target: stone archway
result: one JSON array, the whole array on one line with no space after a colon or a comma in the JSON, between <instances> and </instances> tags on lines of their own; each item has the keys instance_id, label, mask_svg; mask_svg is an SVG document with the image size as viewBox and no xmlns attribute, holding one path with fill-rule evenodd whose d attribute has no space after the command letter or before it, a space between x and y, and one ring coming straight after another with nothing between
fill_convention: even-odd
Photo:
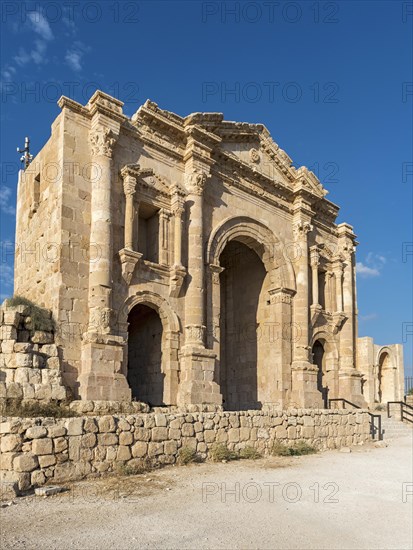
<instances>
[{"instance_id":1,"label":"stone archway","mask_svg":"<svg viewBox=\"0 0 413 550\"><path fill-rule=\"evenodd\" d=\"M158 403L149 400L151 405L162 404L176 406L179 380L179 365L177 353L179 347L180 325L178 317L166 300L154 292L146 291L138 291L127 299L119 315L118 323L126 340L124 360L125 367L124 374L132 384L135 377L129 374L127 367L130 358L129 347L129 340L132 334L132 343L136 350L136 343L142 338L142 334L154 339L153 346L148 346L146 351L152 358L152 368L145 367L143 372L152 371L154 385L151 391L152 396ZM135 398L140 398L138 393ZM140 373L138 368L136 374ZM162 390L159 389L162 384Z\"/></svg>"},{"instance_id":2,"label":"stone archway","mask_svg":"<svg viewBox=\"0 0 413 550\"><path fill-rule=\"evenodd\" d=\"M339 362L337 345L332 336L324 331L318 331L313 335L312 342L312 346L313 364L318 367L317 376L317 390L320 392L325 409L328 408L328 399L340 397L339 392Z\"/></svg>"},{"instance_id":3,"label":"stone archway","mask_svg":"<svg viewBox=\"0 0 413 550\"><path fill-rule=\"evenodd\" d=\"M219 382L223 399L223 407L227 410L261 409L260 397L262 392L258 382L259 374L263 369L265 338L258 338L261 333L257 330L263 322L265 313L262 292L266 271L262 262L256 253L244 244L234 240L226 245L220 257L220 264L223 270L220 276L220 333L221 337L220 358L220 371Z\"/></svg>"},{"instance_id":4,"label":"stone archway","mask_svg":"<svg viewBox=\"0 0 413 550\"><path fill-rule=\"evenodd\" d=\"M395 372L392 363L390 352L389 350L383 349L379 354L377 365L377 379L376 381L377 385L376 400L380 403L386 403L389 401L395 400Z\"/></svg>"},{"instance_id":5,"label":"stone archway","mask_svg":"<svg viewBox=\"0 0 413 550\"><path fill-rule=\"evenodd\" d=\"M133 307L128 316L128 350L127 379L132 392L132 398L156 406L164 405L164 379L165 375L162 371L162 343L163 329L161 320L158 314L154 309L142 304L138 304Z\"/></svg>"},{"instance_id":6,"label":"stone archway","mask_svg":"<svg viewBox=\"0 0 413 550\"><path fill-rule=\"evenodd\" d=\"M221 374L221 345L225 336L222 332L221 284L225 279L225 270L229 267L224 265L226 247L232 243L244 247L259 266L257 273L264 273L265 277L261 284L260 300L262 304L262 324L258 327L260 331L257 349L256 374L258 381L249 383L257 386L256 397L255 390L249 392L249 398L235 399L243 409L247 402L254 402L256 407L266 404L278 407L286 406L291 388L292 332L292 297L296 290L295 276L291 261L288 256L288 250L281 241L269 228L260 222L245 216L234 217L229 218L220 223L211 233L206 249L205 257L209 266L209 275L207 281L207 345L217 356L215 375L215 381L219 384L225 374Z\"/></svg>"}]
</instances>

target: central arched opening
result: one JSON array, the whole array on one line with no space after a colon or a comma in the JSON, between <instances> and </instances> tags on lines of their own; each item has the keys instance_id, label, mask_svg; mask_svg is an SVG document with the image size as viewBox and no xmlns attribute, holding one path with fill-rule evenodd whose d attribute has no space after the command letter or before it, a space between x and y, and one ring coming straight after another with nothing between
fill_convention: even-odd
<instances>
[{"instance_id":1,"label":"central arched opening","mask_svg":"<svg viewBox=\"0 0 413 550\"><path fill-rule=\"evenodd\" d=\"M155 310L143 304L137 304L130 312L128 318L128 366L127 379L132 392L132 398L149 404L153 406L159 406L164 404L164 375L162 371L162 339L163 329L161 319Z\"/></svg>"},{"instance_id":2,"label":"central arched opening","mask_svg":"<svg viewBox=\"0 0 413 550\"><path fill-rule=\"evenodd\" d=\"M225 247L220 256L220 266L224 268L220 276L220 301L221 305L220 324L220 386L223 397L223 405L226 410L260 409L258 379L260 355L259 348L260 342L257 337L257 331L262 315L262 304L260 304L260 295L266 273L263 263L257 254L243 243L236 241L230 241Z\"/></svg>"},{"instance_id":3,"label":"central arched opening","mask_svg":"<svg viewBox=\"0 0 413 550\"><path fill-rule=\"evenodd\" d=\"M314 344L312 349L313 359L313 363L318 367L317 374L317 389L321 394L323 402L325 408L328 408L328 392L329 390L326 378L326 355L323 343L318 340Z\"/></svg>"}]
</instances>

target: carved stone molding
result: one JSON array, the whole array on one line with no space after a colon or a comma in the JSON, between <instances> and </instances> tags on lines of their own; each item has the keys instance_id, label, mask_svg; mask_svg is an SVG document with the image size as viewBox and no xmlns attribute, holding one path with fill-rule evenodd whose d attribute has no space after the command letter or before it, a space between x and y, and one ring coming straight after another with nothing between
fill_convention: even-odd
<instances>
[{"instance_id":1,"label":"carved stone molding","mask_svg":"<svg viewBox=\"0 0 413 550\"><path fill-rule=\"evenodd\" d=\"M219 275L226 269L218 265L213 264L209 264L209 269L211 273L213 285L214 284L220 285Z\"/></svg>"},{"instance_id":2,"label":"carved stone molding","mask_svg":"<svg viewBox=\"0 0 413 550\"><path fill-rule=\"evenodd\" d=\"M105 156L111 158L112 156L114 146L116 142L116 137L110 129L102 126L97 126L90 132L89 137L89 141L91 146L92 156Z\"/></svg>"},{"instance_id":3,"label":"carved stone molding","mask_svg":"<svg viewBox=\"0 0 413 550\"><path fill-rule=\"evenodd\" d=\"M185 175L185 185L189 193L198 195L202 195L207 179L211 176L204 172L195 170Z\"/></svg>"},{"instance_id":4,"label":"carved stone molding","mask_svg":"<svg viewBox=\"0 0 413 550\"><path fill-rule=\"evenodd\" d=\"M337 334L341 328L347 318L346 314L339 312L337 312L332 315L332 330L333 334Z\"/></svg>"},{"instance_id":5,"label":"carved stone molding","mask_svg":"<svg viewBox=\"0 0 413 550\"><path fill-rule=\"evenodd\" d=\"M300 221L295 224L295 225L293 229L295 234L296 238L305 238L307 234L313 230L313 226L311 223L307 222Z\"/></svg>"},{"instance_id":6,"label":"carved stone molding","mask_svg":"<svg viewBox=\"0 0 413 550\"><path fill-rule=\"evenodd\" d=\"M290 304L292 303L292 299L296 291L290 289L282 288L273 289L269 290L270 300L270 304L276 304L281 303Z\"/></svg>"},{"instance_id":7,"label":"carved stone molding","mask_svg":"<svg viewBox=\"0 0 413 550\"><path fill-rule=\"evenodd\" d=\"M186 276L186 271L185 267L181 266L174 266L171 268L170 277L169 296L175 298L179 296L185 276Z\"/></svg>"},{"instance_id":8,"label":"carved stone molding","mask_svg":"<svg viewBox=\"0 0 413 550\"><path fill-rule=\"evenodd\" d=\"M190 324L185 326L185 344L191 344L202 345L203 347L205 337L206 327L203 325Z\"/></svg>"},{"instance_id":9,"label":"carved stone molding","mask_svg":"<svg viewBox=\"0 0 413 550\"><path fill-rule=\"evenodd\" d=\"M136 191L136 185L137 181L136 178L135 178L130 175L125 175L123 179L123 187L125 195L134 195Z\"/></svg>"},{"instance_id":10,"label":"carved stone molding","mask_svg":"<svg viewBox=\"0 0 413 550\"><path fill-rule=\"evenodd\" d=\"M120 262L121 260L122 276L128 285L130 283L131 279L136 266L142 256L142 253L136 252L125 248L119 251Z\"/></svg>"},{"instance_id":11,"label":"carved stone molding","mask_svg":"<svg viewBox=\"0 0 413 550\"><path fill-rule=\"evenodd\" d=\"M260 161L261 160L260 155L258 150L254 148L252 148L249 152L249 157L251 161L251 162L256 163L258 164Z\"/></svg>"},{"instance_id":12,"label":"carved stone molding","mask_svg":"<svg viewBox=\"0 0 413 550\"><path fill-rule=\"evenodd\" d=\"M310 306L311 316L311 322L312 326L315 326L323 310L321 305L317 304L314 304Z\"/></svg>"}]
</instances>

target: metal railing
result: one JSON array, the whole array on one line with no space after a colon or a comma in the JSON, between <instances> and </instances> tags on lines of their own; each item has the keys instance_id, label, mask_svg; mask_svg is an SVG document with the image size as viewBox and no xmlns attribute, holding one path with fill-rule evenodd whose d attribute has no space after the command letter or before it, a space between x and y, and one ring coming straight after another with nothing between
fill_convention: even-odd
<instances>
[{"instance_id":1,"label":"metal railing","mask_svg":"<svg viewBox=\"0 0 413 550\"><path fill-rule=\"evenodd\" d=\"M413 406L410 405L402 401L391 401L387 403L387 417L389 418L391 417L390 410L390 406L393 405L399 405L400 407L400 416L402 423L405 419L408 422L413 423Z\"/></svg>"},{"instance_id":2,"label":"metal railing","mask_svg":"<svg viewBox=\"0 0 413 550\"><path fill-rule=\"evenodd\" d=\"M373 440L376 438L376 433L378 436L378 440L383 440L382 421L380 414L374 414L366 410L370 417L370 432ZM331 409L331 402L341 402L343 405L343 409L345 409L347 404L356 409L361 409L361 407L351 402L344 398L332 398L328 400L328 405ZM377 421L377 427L376 424L376 419Z\"/></svg>"},{"instance_id":3,"label":"metal railing","mask_svg":"<svg viewBox=\"0 0 413 550\"><path fill-rule=\"evenodd\" d=\"M405 393L408 394L413 388L413 377L407 376L409 377L405 377L405 381L404 379L405 385Z\"/></svg>"}]
</instances>

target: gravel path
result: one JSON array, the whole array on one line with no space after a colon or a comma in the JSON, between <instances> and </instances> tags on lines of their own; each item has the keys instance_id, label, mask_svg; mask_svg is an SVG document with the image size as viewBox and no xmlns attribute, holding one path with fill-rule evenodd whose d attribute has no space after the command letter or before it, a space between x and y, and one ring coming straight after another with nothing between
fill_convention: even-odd
<instances>
[{"instance_id":1,"label":"gravel path","mask_svg":"<svg viewBox=\"0 0 413 550\"><path fill-rule=\"evenodd\" d=\"M2 549L72 549L92 550L144 548L163 549L390 549L405 549L413 547L412 516L413 491L412 476L412 438L408 436L390 442L387 448L376 448L371 445L355 448L349 453L330 451L316 455L296 458L272 458L223 464L204 464L169 468L139 476L91 480L70 485L66 493L49 498L29 497L16 499L14 504L0 509L0 545Z\"/></svg>"}]
</instances>

